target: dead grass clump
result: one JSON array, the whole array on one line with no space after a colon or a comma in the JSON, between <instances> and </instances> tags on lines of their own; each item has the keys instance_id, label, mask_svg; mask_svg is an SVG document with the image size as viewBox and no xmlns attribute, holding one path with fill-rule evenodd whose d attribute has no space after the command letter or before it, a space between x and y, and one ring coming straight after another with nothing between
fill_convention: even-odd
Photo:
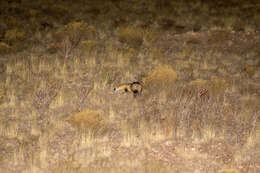
<instances>
[{"instance_id":1,"label":"dead grass clump","mask_svg":"<svg viewBox=\"0 0 260 173\"><path fill-rule=\"evenodd\" d=\"M37 84L35 86L32 96L32 102L34 107L39 113L43 113L48 109L50 105L55 99L61 87L61 83L57 80L55 78L53 79L49 79L51 78L44 77L42 81L38 82L36 80Z\"/></svg>"},{"instance_id":2,"label":"dead grass clump","mask_svg":"<svg viewBox=\"0 0 260 173\"><path fill-rule=\"evenodd\" d=\"M4 38L6 41L11 42L20 41L25 39L25 31L23 29L19 28L13 28L15 29L11 29L6 32Z\"/></svg>"},{"instance_id":3,"label":"dead grass clump","mask_svg":"<svg viewBox=\"0 0 260 173\"><path fill-rule=\"evenodd\" d=\"M83 22L71 22L58 30L54 35L55 46L57 47L59 53L66 58L70 56L73 50L79 45L80 41L86 37L87 28L87 24Z\"/></svg>"},{"instance_id":4,"label":"dead grass clump","mask_svg":"<svg viewBox=\"0 0 260 173\"><path fill-rule=\"evenodd\" d=\"M8 16L5 21L6 25L10 27L14 27L18 26L19 23L17 18L13 16Z\"/></svg>"},{"instance_id":5,"label":"dead grass clump","mask_svg":"<svg viewBox=\"0 0 260 173\"><path fill-rule=\"evenodd\" d=\"M174 92L172 100L175 100L175 104L173 105L172 120L174 127L174 131L177 137L191 137L195 139L207 141L207 140L225 137L231 134L235 138L228 138L231 140L242 141L242 137L241 132L246 130L246 128L242 128L241 124L245 124L249 126L252 122L248 120L241 122L239 118L235 118L237 114L232 107L223 105L223 101L214 100L216 99L212 96L212 92L210 87L211 81L204 80L200 79L191 82L191 86L195 86L194 90L188 87L190 89L186 89L185 87L180 88L176 88L176 92ZM209 92L201 87L209 87ZM200 87L196 88L198 84ZM248 135L248 132L244 133Z\"/></svg>"},{"instance_id":6,"label":"dead grass clump","mask_svg":"<svg viewBox=\"0 0 260 173\"><path fill-rule=\"evenodd\" d=\"M6 92L5 87L0 85L0 105L3 103L6 97Z\"/></svg>"},{"instance_id":7,"label":"dead grass clump","mask_svg":"<svg viewBox=\"0 0 260 173\"><path fill-rule=\"evenodd\" d=\"M103 85L104 86L111 84L116 80L118 76L117 75L115 68L109 67L104 67L101 72L100 75L99 79L100 81Z\"/></svg>"},{"instance_id":8,"label":"dead grass clump","mask_svg":"<svg viewBox=\"0 0 260 173\"><path fill-rule=\"evenodd\" d=\"M34 18L35 17L40 14L40 11L35 9L29 9L28 12L30 16Z\"/></svg>"},{"instance_id":9,"label":"dead grass clump","mask_svg":"<svg viewBox=\"0 0 260 173\"><path fill-rule=\"evenodd\" d=\"M144 161L142 171L140 172L151 173L168 173L172 172L172 168L166 164L160 161L154 160L150 160L148 161Z\"/></svg>"},{"instance_id":10,"label":"dead grass clump","mask_svg":"<svg viewBox=\"0 0 260 173\"><path fill-rule=\"evenodd\" d=\"M7 44L3 42L0 42L0 54L10 53L9 52L11 51L12 47Z\"/></svg>"},{"instance_id":11,"label":"dead grass clump","mask_svg":"<svg viewBox=\"0 0 260 173\"><path fill-rule=\"evenodd\" d=\"M118 53L119 56L122 57L119 61L122 61L119 63L127 64L131 63L132 64L136 64L138 61L138 50L134 49L136 48L129 47L127 48L121 49Z\"/></svg>"},{"instance_id":12,"label":"dead grass clump","mask_svg":"<svg viewBox=\"0 0 260 173\"><path fill-rule=\"evenodd\" d=\"M255 73L255 69L253 65L245 65L243 70L248 76L249 77L251 78Z\"/></svg>"},{"instance_id":13,"label":"dead grass clump","mask_svg":"<svg viewBox=\"0 0 260 173\"><path fill-rule=\"evenodd\" d=\"M241 172L235 169L224 169L217 172L220 173L239 173Z\"/></svg>"},{"instance_id":14,"label":"dead grass clump","mask_svg":"<svg viewBox=\"0 0 260 173\"><path fill-rule=\"evenodd\" d=\"M176 72L171 66L167 65L161 65L157 67L154 70L149 73L147 77L143 78L143 81L146 88L150 90L159 91L166 91L166 93L171 93L174 85L178 77L177 73Z\"/></svg>"},{"instance_id":15,"label":"dead grass clump","mask_svg":"<svg viewBox=\"0 0 260 173\"><path fill-rule=\"evenodd\" d=\"M157 41L159 37L160 33L155 30L145 30L144 33L144 40L148 43L153 43Z\"/></svg>"},{"instance_id":16,"label":"dead grass clump","mask_svg":"<svg viewBox=\"0 0 260 173\"><path fill-rule=\"evenodd\" d=\"M209 42L214 45L215 44L220 44L224 41L230 40L230 33L226 31L223 31L219 30L221 31L217 30L219 31L214 31L211 35L209 39Z\"/></svg>"},{"instance_id":17,"label":"dead grass clump","mask_svg":"<svg viewBox=\"0 0 260 173\"><path fill-rule=\"evenodd\" d=\"M132 47L136 48L140 47L143 42L144 30L139 28L129 27L122 27L118 29L117 33L119 37L119 41L127 44L131 46Z\"/></svg>"},{"instance_id":18,"label":"dead grass clump","mask_svg":"<svg viewBox=\"0 0 260 173\"><path fill-rule=\"evenodd\" d=\"M222 79L223 78L212 77L211 80L198 79L190 82L188 85L192 91L197 92L198 92L199 97L205 96L206 93L208 98L209 97L217 99L222 96L223 96L226 89L228 85L226 80Z\"/></svg>"},{"instance_id":19,"label":"dead grass clump","mask_svg":"<svg viewBox=\"0 0 260 173\"><path fill-rule=\"evenodd\" d=\"M256 139L259 143L260 142L260 121L256 123Z\"/></svg>"},{"instance_id":20,"label":"dead grass clump","mask_svg":"<svg viewBox=\"0 0 260 173\"><path fill-rule=\"evenodd\" d=\"M99 45L97 41L91 40L84 40L86 41L82 41L80 44L80 46L81 50L87 53L91 53L95 50L96 50Z\"/></svg>"},{"instance_id":21,"label":"dead grass clump","mask_svg":"<svg viewBox=\"0 0 260 173\"><path fill-rule=\"evenodd\" d=\"M80 128L80 129L94 131L92 132L97 132L103 129L104 129L105 125L105 120L102 116L103 112L100 110L92 110L88 109L71 115L66 119L74 125Z\"/></svg>"},{"instance_id":22,"label":"dead grass clump","mask_svg":"<svg viewBox=\"0 0 260 173\"><path fill-rule=\"evenodd\" d=\"M208 86L208 81L203 79L197 79L192 81L188 84L190 87L197 88L207 88L208 87L207 84Z\"/></svg>"},{"instance_id":23,"label":"dead grass clump","mask_svg":"<svg viewBox=\"0 0 260 173\"><path fill-rule=\"evenodd\" d=\"M211 91L214 97L216 97L223 96L225 91L226 90L228 86L228 82L225 79L216 77L212 77L210 81L210 83Z\"/></svg>"},{"instance_id":24,"label":"dead grass clump","mask_svg":"<svg viewBox=\"0 0 260 173\"><path fill-rule=\"evenodd\" d=\"M153 58L154 59L164 57L163 51L161 49L157 48L152 48L149 52L149 56Z\"/></svg>"},{"instance_id":25,"label":"dead grass clump","mask_svg":"<svg viewBox=\"0 0 260 173\"><path fill-rule=\"evenodd\" d=\"M59 4L56 4L56 3L52 5L49 5L42 7L44 13L50 15L48 16L53 16L54 18L58 18L60 20L64 20L62 21L66 20L70 13L68 8L63 5Z\"/></svg>"},{"instance_id":26,"label":"dead grass clump","mask_svg":"<svg viewBox=\"0 0 260 173\"><path fill-rule=\"evenodd\" d=\"M207 101L209 98L209 81L202 79L199 79L191 81L188 85L191 92L191 93L195 95L196 99L199 99L201 101Z\"/></svg>"}]
</instances>

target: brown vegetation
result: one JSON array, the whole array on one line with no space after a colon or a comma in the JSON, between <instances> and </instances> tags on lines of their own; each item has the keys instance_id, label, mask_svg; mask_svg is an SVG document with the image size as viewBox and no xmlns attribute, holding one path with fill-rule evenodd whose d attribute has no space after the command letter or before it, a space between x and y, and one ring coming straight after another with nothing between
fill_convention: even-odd
<instances>
[{"instance_id":1,"label":"brown vegetation","mask_svg":"<svg viewBox=\"0 0 260 173\"><path fill-rule=\"evenodd\" d=\"M176 81L178 77L177 73L173 70L171 66L167 65L160 65L150 72L143 80L144 83L146 88L150 90L154 90L151 92L155 93L159 91L164 91L168 93L172 93Z\"/></svg>"},{"instance_id":2,"label":"brown vegetation","mask_svg":"<svg viewBox=\"0 0 260 173\"><path fill-rule=\"evenodd\" d=\"M260 134L260 95L259 91L260 71L260 62L259 5L253 0L227 0L209 1L185 0L180 1L160 0L117 1L59 0L54 4L49 0L30 1L26 0L1 1L0 10L0 172L7 173L15 172L42 173L48 172L63 173L108 172L142 172L147 173L188 172L245 173L258 173L260 166L259 154ZM130 95L114 94L113 87L117 84L139 81L144 85L142 95L134 98Z\"/></svg>"}]
</instances>

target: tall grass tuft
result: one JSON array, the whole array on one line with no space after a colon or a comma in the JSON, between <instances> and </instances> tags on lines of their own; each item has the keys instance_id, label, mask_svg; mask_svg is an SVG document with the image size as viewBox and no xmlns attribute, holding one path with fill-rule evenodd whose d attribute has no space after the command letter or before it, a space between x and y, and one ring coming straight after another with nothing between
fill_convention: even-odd
<instances>
[{"instance_id":1,"label":"tall grass tuft","mask_svg":"<svg viewBox=\"0 0 260 173\"><path fill-rule=\"evenodd\" d=\"M168 65L161 65L159 66L158 66L152 71L144 78L143 79L145 86L148 90L157 91L164 91L169 94L170 93L171 93L175 83L178 78L177 72L170 66Z\"/></svg>"},{"instance_id":2,"label":"tall grass tuft","mask_svg":"<svg viewBox=\"0 0 260 173\"><path fill-rule=\"evenodd\" d=\"M55 46L57 47L59 53L66 58L68 58L72 53L75 48L78 47L82 39L86 37L87 28L87 24L83 22L72 22L59 29L57 31L54 35Z\"/></svg>"},{"instance_id":3,"label":"tall grass tuft","mask_svg":"<svg viewBox=\"0 0 260 173\"><path fill-rule=\"evenodd\" d=\"M93 110L89 109L70 115L67 119L68 121L77 127L81 130L91 132L94 134L98 134L96 133L103 131L106 126L106 122L103 116L102 117L103 113L101 110Z\"/></svg>"}]
</instances>

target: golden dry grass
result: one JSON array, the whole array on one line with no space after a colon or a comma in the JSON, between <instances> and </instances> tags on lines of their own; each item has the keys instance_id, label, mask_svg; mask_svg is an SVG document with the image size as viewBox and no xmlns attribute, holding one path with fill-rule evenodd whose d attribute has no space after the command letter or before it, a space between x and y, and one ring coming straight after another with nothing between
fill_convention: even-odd
<instances>
[{"instance_id":1,"label":"golden dry grass","mask_svg":"<svg viewBox=\"0 0 260 173\"><path fill-rule=\"evenodd\" d=\"M2 85L4 84L0 85L0 103L1 105L4 101L6 96L6 90L4 85Z\"/></svg>"},{"instance_id":2,"label":"golden dry grass","mask_svg":"<svg viewBox=\"0 0 260 173\"><path fill-rule=\"evenodd\" d=\"M93 129L104 128L101 126L105 126L104 118L102 118L102 111L98 110L85 110L71 115L66 119L70 122L81 128L86 128Z\"/></svg>"},{"instance_id":3,"label":"golden dry grass","mask_svg":"<svg viewBox=\"0 0 260 173\"><path fill-rule=\"evenodd\" d=\"M171 93L175 83L178 78L177 72L170 66L168 65L161 65L156 67L147 75L147 76L142 79L146 88L149 89L160 91L164 91L168 93Z\"/></svg>"},{"instance_id":4,"label":"golden dry grass","mask_svg":"<svg viewBox=\"0 0 260 173\"><path fill-rule=\"evenodd\" d=\"M200 95L207 95L207 97L211 97L212 98L217 99L221 97L225 94L225 90L227 89L228 85L227 81L225 79L221 78L219 78L214 76L209 80L199 79L191 81L188 85L192 90L196 92L199 91L200 93Z\"/></svg>"},{"instance_id":5,"label":"golden dry grass","mask_svg":"<svg viewBox=\"0 0 260 173\"><path fill-rule=\"evenodd\" d=\"M239 173L241 172L235 169L225 169L217 172L220 173Z\"/></svg>"},{"instance_id":6,"label":"golden dry grass","mask_svg":"<svg viewBox=\"0 0 260 173\"><path fill-rule=\"evenodd\" d=\"M7 53L11 51L12 47L7 44L3 42L0 42L0 54L2 54Z\"/></svg>"},{"instance_id":7,"label":"golden dry grass","mask_svg":"<svg viewBox=\"0 0 260 173\"><path fill-rule=\"evenodd\" d=\"M1 14L0 23L0 172L52 172L59 173L112 172L195 172L199 173L208 172L242 172L258 173L259 163L258 153L259 137L259 63L259 52L256 46L260 39L257 29L260 25L257 20L248 20L248 18L258 19L259 7L247 1L212 1L203 3L195 1L144 1L84 1L73 2L68 0L58 1L54 4L47 1L2 1L0 8ZM144 82L143 94L139 97L134 98L130 95L115 95L112 88L119 83L136 81Z\"/></svg>"},{"instance_id":8,"label":"golden dry grass","mask_svg":"<svg viewBox=\"0 0 260 173\"><path fill-rule=\"evenodd\" d=\"M124 43L126 43L132 47L136 48L140 47L143 42L144 32L144 30L142 29L132 27L126 26L128 27L123 27L119 28L117 32L118 34L119 40Z\"/></svg>"},{"instance_id":9,"label":"golden dry grass","mask_svg":"<svg viewBox=\"0 0 260 173\"><path fill-rule=\"evenodd\" d=\"M257 122L256 125L256 138L257 142L260 142L260 122Z\"/></svg>"},{"instance_id":10,"label":"golden dry grass","mask_svg":"<svg viewBox=\"0 0 260 173\"><path fill-rule=\"evenodd\" d=\"M199 88L203 88L207 89L207 86L209 82L206 80L201 79L197 79L197 80L192 81L188 84L190 87Z\"/></svg>"},{"instance_id":11,"label":"golden dry grass","mask_svg":"<svg viewBox=\"0 0 260 173\"><path fill-rule=\"evenodd\" d=\"M65 56L63 57L68 58L72 53L79 45L82 39L86 37L87 28L87 24L83 22L71 22L63 27L58 29L53 36L54 42L54 48L56 47L61 55L61 56ZM51 46L50 49L52 48Z\"/></svg>"},{"instance_id":12,"label":"golden dry grass","mask_svg":"<svg viewBox=\"0 0 260 173\"><path fill-rule=\"evenodd\" d=\"M23 29L17 28L16 28L6 31L4 38L6 41L11 42L20 41L24 39L25 39L25 31Z\"/></svg>"},{"instance_id":13,"label":"golden dry grass","mask_svg":"<svg viewBox=\"0 0 260 173\"><path fill-rule=\"evenodd\" d=\"M99 45L97 41L89 40L85 41L83 41L80 43L81 49L82 50L86 52L86 53L90 53L94 51Z\"/></svg>"}]
</instances>

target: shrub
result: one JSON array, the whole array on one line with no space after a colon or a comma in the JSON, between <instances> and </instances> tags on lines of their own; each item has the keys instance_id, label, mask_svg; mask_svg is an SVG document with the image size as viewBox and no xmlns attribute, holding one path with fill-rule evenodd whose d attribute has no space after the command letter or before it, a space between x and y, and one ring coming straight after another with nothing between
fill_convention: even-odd
<instances>
[{"instance_id":1,"label":"shrub","mask_svg":"<svg viewBox=\"0 0 260 173\"><path fill-rule=\"evenodd\" d=\"M245 65L243 70L244 70L245 73L250 77L252 77L255 73L255 69L253 65Z\"/></svg>"},{"instance_id":2,"label":"shrub","mask_svg":"<svg viewBox=\"0 0 260 173\"><path fill-rule=\"evenodd\" d=\"M158 31L152 30L146 30L142 33L144 33L144 37L143 35L145 41L149 43L153 43L157 41L159 37L160 33L156 32Z\"/></svg>"},{"instance_id":3,"label":"shrub","mask_svg":"<svg viewBox=\"0 0 260 173\"><path fill-rule=\"evenodd\" d=\"M96 49L99 45L97 41L89 40L85 40L87 41L82 41L80 44L81 49L82 51L91 53L92 52L95 50L96 50Z\"/></svg>"},{"instance_id":4,"label":"shrub","mask_svg":"<svg viewBox=\"0 0 260 173\"><path fill-rule=\"evenodd\" d=\"M55 78L47 78L47 73L46 76L40 77L39 78L35 80L35 87L31 95L33 105L39 113L43 113L47 111L50 105L55 99L61 87L61 82ZM40 81L37 81L38 80Z\"/></svg>"},{"instance_id":5,"label":"shrub","mask_svg":"<svg viewBox=\"0 0 260 173\"><path fill-rule=\"evenodd\" d=\"M201 79L198 79L191 81L188 85L193 88L206 88L209 86L207 86L209 82L209 81Z\"/></svg>"},{"instance_id":6,"label":"shrub","mask_svg":"<svg viewBox=\"0 0 260 173\"><path fill-rule=\"evenodd\" d=\"M190 94L195 95L196 99L199 99L201 101L207 101L209 98L209 81L201 79L197 79L192 81L188 84L190 92L188 93L192 93Z\"/></svg>"},{"instance_id":7,"label":"shrub","mask_svg":"<svg viewBox=\"0 0 260 173\"><path fill-rule=\"evenodd\" d=\"M5 22L7 26L11 27L15 27L18 26L19 22L19 21L16 17L12 16L8 16L6 19L6 22Z\"/></svg>"},{"instance_id":8,"label":"shrub","mask_svg":"<svg viewBox=\"0 0 260 173\"><path fill-rule=\"evenodd\" d=\"M6 32L4 38L6 41L11 42L23 40L25 39L25 31L19 28L13 28L15 29L11 29Z\"/></svg>"},{"instance_id":9,"label":"shrub","mask_svg":"<svg viewBox=\"0 0 260 173\"><path fill-rule=\"evenodd\" d=\"M209 39L209 43L213 45L215 47L219 45L222 45L223 42L232 39L229 37L231 37L229 32L220 30L219 30L212 32Z\"/></svg>"},{"instance_id":10,"label":"shrub","mask_svg":"<svg viewBox=\"0 0 260 173\"><path fill-rule=\"evenodd\" d=\"M210 86L211 92L215 98L220 97L218 96L223 96L225 91L228 86L228 82L225 79L216 77L212 77L210 81Z\"/></svg>"},{"instance_id":11,"label":"shrub","mask_svg":"<svg viewBox=\"0 0 260 173\"><path fill-rule=\"evenodd\" d=\"M211 80L207 80L199 79L191 81L188 85L190 89L194 92L199 92L198 95L200 96L205 93L207 93L207 96L209 96L212 98L217 99L223 96L226 89L228 85L226 80L222 79L223 78L212 77Z\"/></svg>"},{"instance_id":12,"label":"shrub","mask_svg":"<svg viewBox=\"0 0 260 173\"><path fill-rule=\"evenodd\" d=\"M119 41L127 44L132 47L137 48L141 46L143 42L144 30L142 29L140 29L132 27L121 27L120 29L119 27L117 34L118 32L119 40Z\"/></svg>"},{"instance_id":13,"label":"shrub","mask_svg":"<svg viewBox=\"0 0 260 173\"><path fill-rule=\"evenodd\" d=\"M6 90L4 86L0 86L0 103L1 105L4 101L6 97Z\"/></svg>"},{"instance_id":14,"label":"shrub","mask_svg":"<svg viewBox=\"0 0 260 173\"><path fill-rule=\"evenodd\" d=\"M67 118L68 121L79 128L85 130L89 130L94 132L98 132L99 131L105 127L105 121L103 117L102 116L102 111L98 110L92 110L88 109L71 115Z\"/></svg>"},{"instance_id":15,"label":"shrub","mask_svg":"<svg viewBox=\"0 0 260 173\"><path fill-rule=\"evenodd\" d=\"M256 123L256 140L259 141L260 141L260 121Z\"/></svg>"},{"instance_id":16,"label":"shrub","mask_svg":"<svg viewBox=\"0 0 260 173\"><path fill-rule=\"evenodd\" d=\"M62 22L64 22L68 21L68 17L71 15L68 7L65 6L57 3L53 3L53 4L44 5L43 4L41 8L43 13L53 17L54 19L58 19Z\"/></svg>"},{"instance_id":17,"label":"shrub","mask_svg":"<svg viewBox=\"0 0 260 173\"><path fill-rule=\"evenodd\" d=\"M87 24L83 22L72 22L59 29L58 30L54 35L54 40L57 46L59 53L66 58L71 55L72 51L79 45L80 41L84 38L87 31Z\"/></svg>"},{"instance_id":18,"label":"shrub","mask_svg":"<svg viewBox=\"0 0 260 173\"><path fill-rule=\"evenodd\" d=\"M224 169L220 171L217 172L220 173L239 173L241 172L235 169Z\"/></svg>"},{"instance_id":19,"label":"shrub","mask_svg":"<svg viewBox=\"0 0 260 173\"><path fill-rule=\"evenodd\" d=\"M12 47L7 44L3 42L0 42L0 54L3 53L9 53L12 48Z\"/></svg>"},{"instance_id":20,"label":"shrub","mask_svg":"<svg viewBox=\"0 0 260 173\"><path fill-rule=\"evenodd\" d=\"M172 69L172 67L168 65L161 65L157 67L154 70L149 73L147 77L143 78L143 80L144 84L147 89L151 90L151 89L155 91L155 90L160 91L162 90L168 92L166 93L171 93L174 85L178 77L178 76L174 69Z\"/></svg>"}]
</instances>

